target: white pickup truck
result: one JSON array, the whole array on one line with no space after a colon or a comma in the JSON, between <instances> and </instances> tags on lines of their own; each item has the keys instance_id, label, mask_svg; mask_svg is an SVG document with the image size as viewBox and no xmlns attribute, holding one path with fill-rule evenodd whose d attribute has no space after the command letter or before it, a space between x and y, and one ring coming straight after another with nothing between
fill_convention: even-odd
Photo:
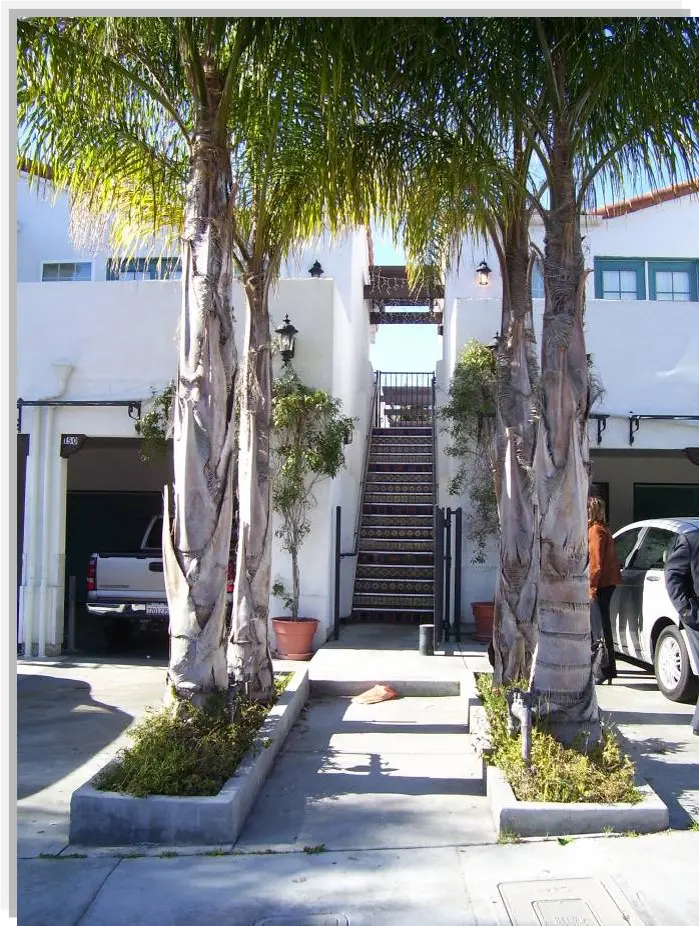
<instances>
[{"instance_id":1,"label":"white pickup truck","mask_svg":"<svg viewBox=\"0 0 699 926\"><path fill-rule=\"evenodd\" d=\"M162 630L167 633L169 617L163 574L162 549L163 516L154 516L143 534L139 552L111 553L95 553L90 556L87 575L87 612L103 620L105 637L110 644L126 643L135 630ZM234 573L233 553L228 565L228 605L232 600Z\"/></svg>"}]
</instances>

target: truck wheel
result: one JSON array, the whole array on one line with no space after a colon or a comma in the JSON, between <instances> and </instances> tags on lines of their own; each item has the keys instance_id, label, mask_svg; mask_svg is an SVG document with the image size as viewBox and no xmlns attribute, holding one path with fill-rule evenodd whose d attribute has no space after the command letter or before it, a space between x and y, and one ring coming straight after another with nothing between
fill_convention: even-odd
<instances>
[{"instance_id":1,"label":"truck wheel","mask_svg":"<svg viewBox=\"0 0 699 926\"><path fill-rule=\"evenodd\" d=\"M104 628L104 633L106 641L110 648L122 647L130 641L133 634L133 626L127 621L116 620L106 624Z\"/></svg>"},{"instance_id":2,"label":"truck wheel","mask_svg":"<svg viewBox=\"0 0 699 926\"><path fill-rule=\"evenodd\" d=\"M656 645L654 656L654 667L656 679L661 692L670 700L678 702L687 700L695 693L697 682L692 672L685 644L678 626L673 625L667 627L661 632Z\"/></svg>"}]
</instances>

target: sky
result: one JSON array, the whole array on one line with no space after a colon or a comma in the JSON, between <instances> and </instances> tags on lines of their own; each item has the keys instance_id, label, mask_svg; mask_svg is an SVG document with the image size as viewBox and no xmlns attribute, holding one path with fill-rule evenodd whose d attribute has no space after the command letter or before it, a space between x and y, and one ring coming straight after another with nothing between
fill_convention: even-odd
<instances>
[{"instance_id":1,"label":"sky","mask_svg":"<svg viewBox=\"0 0 699 926\"><path fill-rule=\"evenodd\" d=\"M442 337L438 335L436 325L401 325L378 325L375 342L370 349L370 360L375 371L390 372L434 372L435 362L442 357ZM374 250L374 262L378 265L403 265L405 261L405 254L401 245L394 245L389 233L373 227L372 234Z\"/></svg>"}]
</instances>

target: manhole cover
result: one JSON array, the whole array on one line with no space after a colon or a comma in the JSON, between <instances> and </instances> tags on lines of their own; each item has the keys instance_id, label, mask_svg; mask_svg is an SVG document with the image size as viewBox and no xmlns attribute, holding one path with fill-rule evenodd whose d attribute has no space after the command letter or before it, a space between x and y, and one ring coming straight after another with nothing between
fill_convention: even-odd
<instances>
[{"instance_id":1,"label":"manhole cover","mask_svg":"<svg viewBox=\"0 0 699 926\"><path fill-rule=\"evenodd\" d=\"M286 916L267 918L255 922L252 926L350 926L349 918L344 914L332 914L320 914L296 916Z\"/></svg>"},{"instance_id":2,"label":"manhole cover","mask_svg":"<svg viewBox=\"0 0 699 926\"><path fill-rule=\"evenodd\" d=\"M513 882L500 884L498 887L513 926L593 926L629 926L629 922L637 922L631 909L622 911L602 883L592 878Z\"/></svg>"}]
</instances>

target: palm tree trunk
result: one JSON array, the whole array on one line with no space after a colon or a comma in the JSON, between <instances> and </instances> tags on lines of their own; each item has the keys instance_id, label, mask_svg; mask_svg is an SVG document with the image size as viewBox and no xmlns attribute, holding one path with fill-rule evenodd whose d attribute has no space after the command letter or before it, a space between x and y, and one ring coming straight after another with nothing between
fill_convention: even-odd
<instances>
[{"instance_id":1,"label":"palm tree trunk","mask_svg":"<svg viewBox=\"0 0 699 926\"><path fill-rule=\"evenodd\" d=\"M245 354L240 394L240 420L238 466L239 524L236 572L231 633L228 645L228 674L238 683L243 685L249 697L267 703L273 694L273 670L270 651L268 623L271 563L271 480L270 457L271 393L271 344L268 305L268 282L262 272L250 272L243 279L247 303Z\"/></svg>"},{"instance_id":2,"label":"palm tree trunk","mask_svg":"<svg viewBox=\"0 0 699 926\"><path fill-rule=\"evenodd\" d=\"M173 515L170 521L169 492L165 491L163 542L164 574L170 618L169 694L175 699L189 698L201 704L212 691L225 690L228 684L225 654L226 580L230 546L233 502L232 479L234 460L234 392L237 364L231 304L231 250L226 219L233 190L226 148L217 143L213 118L204 113L195 134L186 197L184 229L182 239L182 303L179 338L179 363L174 409L174 452Z\"/></svg>"},{"instance_id":3,"label":"palm tree trunk","mask_svg":"<svg viewBox=\"0 0 699 926\"><path fill-rule=\"evenodd\" d=\"M533 348L534 340L531 296L528 273L529 253L527 221L523 215L521 222L514 218L506 233L503 250L504 278L502 334L498 347L498 383L496 413L496 492L500 525L500 567L498 572L493 635L495 652L494 682L500 684L529 676L537 637L537 601L539 562L537 521L532 467L536 432L533 410L537 365Z\"/></svg>"},{"instance_id":4,"label":"palm tree trunk","mask_svg":"<svg viewBox=\"0 0 699 926\"><path fill-rule=\"evenodd\" d=\"M598 740L601 734L597 701L591 669L590 626L587 569L587 503L589 480L589 453L587 427L589 378L583 326L585 274L568 125L564 116L557 116L554 128L554 149L551 164L551 204L545 218L546 246L544 265L545 297L542 355L540 422L535 458L540 515L541 568L539 590L539 640L533 672L532 689L538 703L539 718L549 724L555 736L566 744L582 733L590 743Z\"/></svg>"}]
</instances>

